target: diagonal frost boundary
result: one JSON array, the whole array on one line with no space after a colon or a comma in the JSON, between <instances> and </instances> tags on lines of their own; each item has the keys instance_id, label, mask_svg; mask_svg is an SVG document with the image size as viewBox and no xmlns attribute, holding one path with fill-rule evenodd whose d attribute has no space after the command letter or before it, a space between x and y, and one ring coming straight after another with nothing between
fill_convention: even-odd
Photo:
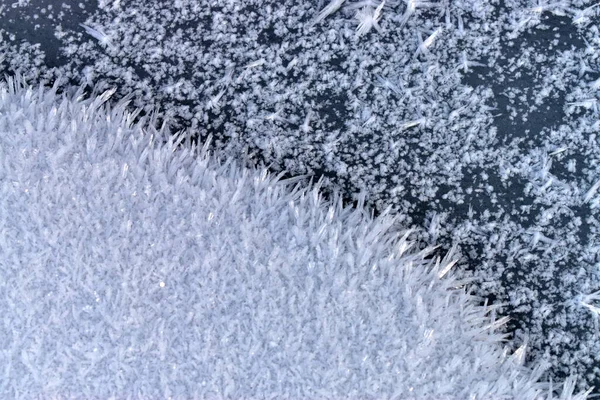
<instances>
[{"instance_id":1,"label":"diagonal frost boundary","mask_svg":"<svg viewBox=\"0 0 600 400\"><path fill-rule=\"evenodd\" d=\"M375 218L362 208L344 207L338 196L327 202L319 196L319 186L303 187L260 170L243 169L233 160L219 160L204 148L177 145L184 137L154 128L155 118L135 122L125 100L112 107L105 104L114 91L84 100L81 90L73 95L57 95L56 89L32 88L12 78L0 83L0 372L0 397L15 399L76 398L269 399L550 399L553 387L540 381L545 369L524 367L524 347L511 356L502 347L501 319L496 321L492 307L483 307L452 274L452 254L442 259L431 257L431 249L415 250L407 232L399 233L389 212ZM574 377L563 383L560 399L585 399L586 393L574 394Z\"/></svg>"}]
</instances>

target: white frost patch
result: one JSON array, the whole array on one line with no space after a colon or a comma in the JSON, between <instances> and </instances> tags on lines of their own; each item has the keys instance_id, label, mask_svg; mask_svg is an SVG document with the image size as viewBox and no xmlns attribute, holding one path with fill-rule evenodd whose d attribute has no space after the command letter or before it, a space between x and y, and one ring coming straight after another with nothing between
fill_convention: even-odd
<instances>
[{"instance_id":1,"label":"white frost patch","mask_svg":"<svg viewBox=\"0 0 600 400\"><path fill-rule=\"evenodd\" d=\"M409 235L394 234L396 221L388 212L375 219L365 210L343 207L339 198L324 203L317 189L303 189L260 170L241 169L233 159L218 161L204 148L176 146L186 135L174 136L145 125L132 124L124 101L108 109L103 106L106 96L84 100L57 96L54 91L25 89L12 81L0 85L0 127L11 133L0 137L1 174L11 179L0 179L0 299L2 339L0 393L3 398L74 396L78 398L279 398L532 399L551 398L546 385L538 382L545 368L524 368L524 346L511 356L502 347L504 318L496 319L496 307L481 307L452 274L453 252L442 259L428 257L430 250L414 250ZM586 394L572 395L574 380L566 381L561 399L584 399Z\"/></svg>"}]
</instances>

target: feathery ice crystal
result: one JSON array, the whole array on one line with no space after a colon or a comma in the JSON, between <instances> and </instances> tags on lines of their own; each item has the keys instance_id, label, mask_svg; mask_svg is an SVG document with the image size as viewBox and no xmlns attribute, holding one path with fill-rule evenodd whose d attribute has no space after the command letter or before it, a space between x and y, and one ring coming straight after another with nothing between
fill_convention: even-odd
<instances>
[{"instance_id":1,"label":"feathery ice crystal","mask_svg":"<svg viewBox=\"0 0 600 400\"><path fill-rule=\"evenodd\" d=\"M154 129L155 119L135 123L123 100L111 108L104 105L114 91L85 100L80 92L59 96L52 90L30 88L11 80L0 84L0 262L0 335L2 339L0 393L1 398L138 398L259 398L542 399L552 390L539 381L544 369L523 367L524 347L510 357L501 347L503 319L495 320L494 308L481 307L452 274L453 252L441 259L428 256L430 250L411 249L410 232L401 232L388 212L374 219L364 208L345 208L337 197L327 203L319 195L318 186L303 190L296 180L283 181L262 170L242 169L232 158L219 161L204 148L177 145L186 137ZM561 399L584 399L586 394L573 395L573 378L564 383Z\"/></svg>"}]
</instances>

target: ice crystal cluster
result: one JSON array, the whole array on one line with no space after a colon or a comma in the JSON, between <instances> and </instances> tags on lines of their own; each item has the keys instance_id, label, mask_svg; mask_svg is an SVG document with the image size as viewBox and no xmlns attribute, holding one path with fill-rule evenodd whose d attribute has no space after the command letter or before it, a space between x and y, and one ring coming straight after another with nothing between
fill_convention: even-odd
<instances>
[{"instance_id":1,"label":"ice crystal cluster","mask_svg":"<svg viewBox=\"0 0 600 400\"><path fill-rule=\"evenodd\" d=\"M366 202L380 212L390 205L401 226L415 228L415 239L432 245L439 242L447 250L457 248L457 279L473 278L473 293L505 305L498 313L511 317L511 351L527 342L532 350L528 360L548 364L555 381L576 374L581 391L592 385L600 388L600 341L598 328L600 277L600 138L599 92L600 88L600 7L597 0L228 0L108 0L72 2L34 1L0 2L0 66L43 82L63 77L104 91L117 86L116 98L132 95L132 104L149 112L160 106L165 119L205 137L213 134L212 148L231 158L246 150L253 160L264 161L275 171L325 176L323 190L343 189L344 197L364 193ZM41 47L23 32L51 38Z\"/></svg>"},{"instance_id":2,"label":"ice crystal cluster","mask_svg":"<svg viewBox=\"0 0 600 400\"><path fill-rule=\"evenodd\" d=\"M453 253L441 258L429 257L430 249L417 250L389 212L375 218L362 207L344 207L339 198L323 201L316 186L307 187L269 175L265 169L245 169L232 159L220 159L195 146L177 147L184 136L153 128L155 120L135 122L124 101L106 108L111 91L85 100L81 91L61 96L53 89L24 87L12 80L0 84L0 342L0 397L6 399L249 398L549 399L553 389L538 381L545 369L523 367L524 347L510 356L501 343L504 318L496 319L493 307L482 307L453 274ZM575 395L573 377L563 384L561 399L584 399L585 393Z\"/></svg>"}]
</instances>

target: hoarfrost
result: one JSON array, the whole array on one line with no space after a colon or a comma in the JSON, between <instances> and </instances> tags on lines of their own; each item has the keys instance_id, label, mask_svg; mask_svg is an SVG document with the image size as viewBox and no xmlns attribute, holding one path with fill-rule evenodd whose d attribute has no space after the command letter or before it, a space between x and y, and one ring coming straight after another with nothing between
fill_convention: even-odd
<instances>
[{"instance_id":1,"label":"hoarfrost","mask_svg":"<svg viewBox=\"0 0 600 400\"><path fill-rule=\"evenodd\" d=\"M365 192L368 204L381 211L391 206L402 225L415 228L419 242L440 240L448 250L456 244L464 279L473 279L476 294L509 304L499 312L512 316L513 351L526 340L531 350L528 361L548 362L555 379L578 374L580 389L592 384L600 388L596 319L588 307L572 300L581 293L595 293L600 287L598 266L600 235L597 192L592 190L600 175L598 95L597 84L600 74L600 34L598 27L600 9L594 1L580 0L548 2L523 0L385 1L377 26L357 38L357 10L374 9L383 3L371 1L299 2L295 1L223 2L217 6L207 1L131 1L98 3L99 12L88 7L81 22L113 38L113 46L100 46L82 27L60 15L68 9L42 11L23 1L13 9L0 8L3 19L36 14L42 30L52 27L65 59L59 68L33 44L23 43L8 23L0 30L0 53L7 55L1 65L11 72L20 69L32 79L52 81L61 78L92 86L100 92L118 86L117 98L133 94L132 104L148 113L161 107L169 124L214 136L213 148L229 156L250 155L250 165L263 162L275 170L324 176L323 189L343 188L348 198Z\"/></svg>"}]
</instances>

